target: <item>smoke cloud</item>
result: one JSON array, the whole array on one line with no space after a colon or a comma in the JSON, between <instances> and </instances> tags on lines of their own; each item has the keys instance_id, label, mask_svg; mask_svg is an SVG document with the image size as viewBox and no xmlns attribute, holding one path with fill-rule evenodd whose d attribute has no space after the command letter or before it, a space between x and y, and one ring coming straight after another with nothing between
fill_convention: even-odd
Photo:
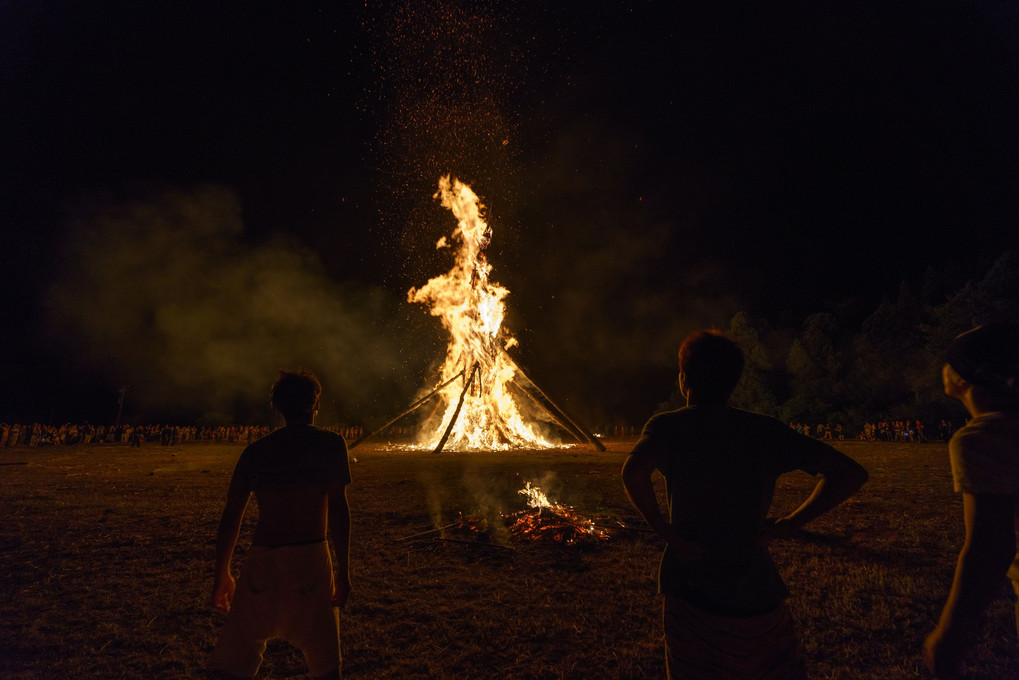
<instances>
[{"instance_id":1,"label":"smoke cloud","mask_svg":"<svg viewBox=\"0 0 1019 680\"><path fill-rule=\"evenodd\" d=\"M390 413L416 385L408 376L415 346L406 338L405 325L394 313L400 303L384 290L333 281L323 270L316 253L283 238L256 244L246 243L240 202L229 189L208 187L190 191L166 191L153 198L103 206L75 220L65 247L65 264L47 299L47 330L67 354L113 385L128 385L125 416L132 405L139 419L196 417L216 421L267 421L268 387L279 369L301 367L315 372L323 383L322 424L358 422L367 412Z\"/></svg>"}]
</instances>

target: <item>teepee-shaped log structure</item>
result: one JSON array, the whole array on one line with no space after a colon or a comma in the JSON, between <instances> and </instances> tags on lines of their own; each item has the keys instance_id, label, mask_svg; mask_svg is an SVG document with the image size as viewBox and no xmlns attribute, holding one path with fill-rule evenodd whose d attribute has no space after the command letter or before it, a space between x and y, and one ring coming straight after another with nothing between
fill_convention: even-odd
<instances>
[{"instance_id":1,"label":"teepee-shaped log structure","mask_svg":"<svg viewBox=\"0 0 1019 680\"><path fill-rule=\"evenodd\" d=\"M492 265L486 260L485 251L491 241L492 232L482 215L484 207L469 186L447 176L440 179L436 197L459 220L450 240L459 244L452 270L408 291L408 301L427 305L431 314L439 319L451 336L436 387L369 437L384 429L438 395L443 399L437 404L436 412L445 405L430 444L436 452L441 451L451 439L456 447L469 450L483 450L491 448L549 448L553 447L521 412L521 406L535 405L579 441L585 441L600 449L605 449L590 432L562 409L523 372L506 350L517 343L502 327L508 289L490 280ZM451 244L444 235L436 246L443 249ZM462 380L459 390L453 383Z\"/></svg>"},{"instance_id":2,"label":"teepee-shaped log structure","mask_svg":"<svg viewBox=\"0 0 1019 680\"><path fill-rule=\"evenodd\" d=\"M555 423L579 442L589 444L599 451L605 451L604 445L586 427L560 407L528 376L524 372L508 354L504 352L508 360L512 362L517 372L511 383L515 390L545 412ZM451 378L443 382L378 428L354 441L347 448L352 449L364 442L380 434L433 399L440 396L444 389L456 381L463 378L467 370L462 370ZM442 436L432 452L437 453L442 451L460 414L464 399L472 386L479 371L477 363L471 370L462 387L454 414L445 427Z\"/></svg>"}]
</instances>

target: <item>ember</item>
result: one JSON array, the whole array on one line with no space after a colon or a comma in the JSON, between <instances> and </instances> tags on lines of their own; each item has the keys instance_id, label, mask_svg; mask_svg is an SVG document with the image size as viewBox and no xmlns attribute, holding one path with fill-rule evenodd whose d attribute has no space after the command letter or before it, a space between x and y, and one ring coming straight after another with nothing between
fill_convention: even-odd
<instances>
[{"instance_id":1,"label":"ember","mask_svg":"<svg viewBox=\"0 0 1019 680\"><path fill-rule=\"evenodd\" d=\"M605 530L597 527L592 519L585 518L570 507L549 501L546 495L537 487L532 487L529 481L518 493L527 496L530 509L511 516L512 520L508 527L513 537L524 540L552 542L569 545L598 542L609 539L609 533Z\"/></svg>"},{"instance_id":2,"label":"ember","mask_svg":"<svg viewBox=\"0 0 1019 680\"><path fill-rule=\"evenodd\" d=\"M488 520L484 518L480 518L460 513L455 523L451 527L461 532L465 532L471 534L478 534L487 533L489 529L489 525Z\"/></svg>"},{"instance_id":3,"label":"ember","mask_svg":"<svg viewBox=\"0 0 1019 680\"><path fill-rule=\"evenodd\" d=\"M508 538L530 543L547 543L569 546L577 546L595 544L623 534L646 533L646 528L629 526L620 520L609 517L584 517L572 507L551 501L541 489L528 482L517 493L527 497L527 509L500 516L505 528L492 525L490 519L462 513L458 513L455 521L440 527L417 533L400 540L411 541L431 535L438 535L427 542L449 542L474 546L512 549L506 543L504 531L508 530Z\"/></svg>"}]
</instances>

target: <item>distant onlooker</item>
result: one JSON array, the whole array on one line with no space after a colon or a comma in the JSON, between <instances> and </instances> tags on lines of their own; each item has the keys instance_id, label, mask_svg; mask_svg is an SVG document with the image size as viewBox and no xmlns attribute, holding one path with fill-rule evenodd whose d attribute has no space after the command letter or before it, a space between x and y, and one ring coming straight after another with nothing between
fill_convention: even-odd
<instances>
[{"instance_id":1,"label":"distant onlooker","mask_svg":"<svg viewBox=\"0 0 1019 680\"><path fill-rule=\"evenodd\" d=\"M949 449L955 490L963 493L965 540L958 558L952 587L936 628L926 639L923 651L924 662L939 680L949 680L959 677L961 664L982 613L999 592L1003 578L1007 575L1019 596L1019 557L1017 553L1017 512L1019 508L1019 323L999 323L977 327L957 337L949 347L942 373L945 393L961 401L973 418L951 438ZM1017 604L1017 629L1019 625L1019 608Z\"/></svg>"},{"instance_id":2,"label":"distant onlooker","mask_svg":"<svg viewBox=\"0 0 1019 680\"><path fill-rule=\"evenodd\" d=\"M742 373L744 361L740 346L717 331L702 331L687 337L679 351L679 386L688 406L652 417L623 466L623 484L632 503L667 545L659 571L659 590L664 596L664 625L668 677L690 680L716 680L720 678L801 680L807 678L802 647L785 601L788 592L766 546L771 532L798 529L852 495L868 479L865 469L824 442L806 436L772 418L728 407L728 400ZM768 522L767 517L778 476L797 468L822 477L810 498L790 515ZM662 515L651 480L656 469L666 478L669 516Z\"/></svg>"},{"instance_id":3,"label":"distant onlooker","mask_svg":"<svg viewBox=\"0 0 1019 680\"><path fill-rule=\"evenodd\" d=\"M939 439L943 441L949 441L952 435L952 427L950 421L942 418L939 424Z\"/></svg>"}]
</instances>

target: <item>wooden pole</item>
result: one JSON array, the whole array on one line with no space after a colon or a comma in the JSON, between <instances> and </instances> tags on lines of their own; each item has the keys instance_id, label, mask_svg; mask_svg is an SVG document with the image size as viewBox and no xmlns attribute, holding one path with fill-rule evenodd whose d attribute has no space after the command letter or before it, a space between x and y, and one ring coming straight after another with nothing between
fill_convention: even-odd
<instances>
[{"instance_id":1,"label":"wooden pole","mask_svg":"<svg viewBox=\"0 0 1019 680\"><path fill-rule=\"evenodd\" d=\"M361 437L347 447L350 451L364 441L383 431L391 425L418 408L425 403L446 386L463 376L464 370L441 384L426 396L413 403L413 404L398 415L390 420L385 424L371 433Z\"/></svg>"},{"instance_id":2,"label":"wooden pole","mask_svg":"<svg viewBox=\"0 0 1019 680\"><path fill-rule=\"evenodd\" d=\"M555 404L547 394L528 376L527 376L504 348L503 352L516 369L521 376L526 379L535 390L547 403L543 405L550 413L556 413L571 424L576 430L583 434L584 438L598 450L602 452L606 450L603 444L592 434L582 426L577 423L569 414Z\"/></svg>"},{"instance_id":3,"label":"wooden pole","mask_svg":"<svg viewBox=\"0 0 1019 680\"><path fill-rule=\"evenodd\" d=\"M571 424L560 418L547 407L544 403L515 381L511 381L510 384L548 414L555 422L572 436L580 442L586 442L587 440L583 433L575 429Z\"/></svg>"},{"instance_id":4,"label":"wooden pole","mask_svg":"<svg viewBox=\"0 0 1019 680\"><path fill-rule=\"evenodd\" d=\"M466 382L459 398L456 408L440 441L432 453L439 453L443 448L459 415L461 409L466 395L471 386L476 375L480 369L479 363L475 363L471 370L470 376Z\"/></svg>"}]
</instances>

